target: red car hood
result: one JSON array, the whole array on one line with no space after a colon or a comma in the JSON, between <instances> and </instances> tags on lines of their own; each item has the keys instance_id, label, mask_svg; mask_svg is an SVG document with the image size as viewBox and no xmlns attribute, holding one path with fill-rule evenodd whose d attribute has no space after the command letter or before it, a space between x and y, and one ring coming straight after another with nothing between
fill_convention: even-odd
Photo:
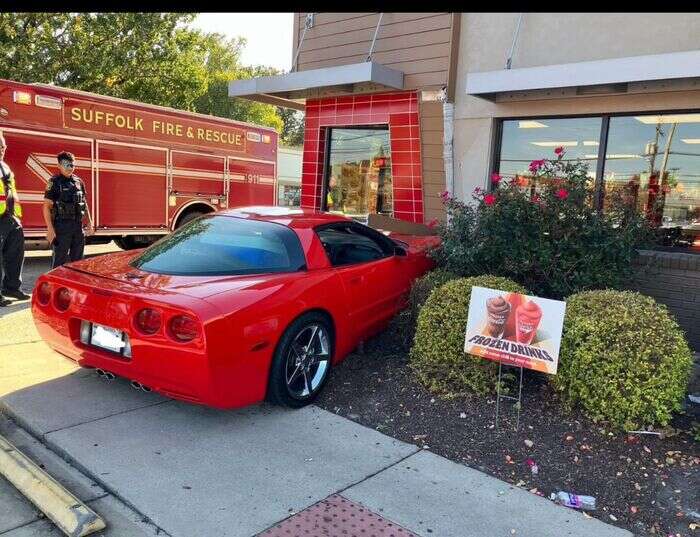
<instances>
[{"instance_id":1,"label":"red car hood","mask_svg":"<svg viewBox=\"0 0 700 537\"><path fill-rule=\"evenodd\" d=\"M403 234L392 232L388 237L407 243L409 246L409 253L425 253L432 249L433 249L440 245L441 241L440 236L430 235L420 236Z\"/></svg>"},{"instance_id":2,"label":"red car hood","mask_svg":"<svg viewBox=\"0 0 700 537\"><path fill-rule=\"evenodd\" d=\"M141 249L125 252L118 252L94 257L65 265L65 268L111 280L126 283L144 290L152 290L161 292L181 294L196 298L205 298L226 291L258 290L276 285L278 280L284 279L289 274L271 274L240 276L183 276L152 273L140 270L129 265L130 261L141 253Z\"/></svg>"}]
</instances>

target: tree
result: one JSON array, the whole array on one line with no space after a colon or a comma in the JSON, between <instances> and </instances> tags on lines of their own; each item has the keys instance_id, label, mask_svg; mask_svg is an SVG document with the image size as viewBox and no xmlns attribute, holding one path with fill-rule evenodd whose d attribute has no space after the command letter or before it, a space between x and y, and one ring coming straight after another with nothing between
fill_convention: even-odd
<instances>
[{"instance_id":1,"label":"tree","mask_svg":"<svg viewBox=\"0 0 700 537\"><path fill-rule=\"evenodd\" d=\"M123 98L184 109L193 110L194 100L206 90L208 82L202 60L206 53L205 43L199 33L189 30L184 26L193 20L193 14L161 13L90 13L68 14L5 13L0 15L0 48L2 56L0 76L26 82L43 82Z\"/></svg>"},{"instance_id":2,"label":"tree","mask_svg":"<svg viewBox=\"0 0 700 537\"><path fill-rule=\"evenodd\" d=\"M284 124L282 129L281 136L282 143L292 147L303 146L304 138L304 115L299 111L294 109L278 107L278 112Z\"/></svg>"},{"instance_id":3,"label":"tree","mask_svg":"<svg viewBox=\"0 0 700 537\"><path fill-rule=\"evenodd\" d=\"M277 73L274 69L262 67L244 67L239 64L240 53L246 41L241 39L226 40L221 34L209 34L187 27L197 15L188 13L0 13L0 77L26 82L42 82L96 93L266 125L281 131L284 123L274 106L228 98L227 86L229 80Z\"/></svg>"},{"instance_id":4,"label":"tree","mask_svg":"<svg viewBox=\"0 0 700 537\"><path fill-rule=\"evenodd\" d=\"M246 41L242 38L228 40L220 34L212 33L203 36L207 53L204 66L207 73L208 85L206 92L201 95L195 103L195 109L199 112L273 127L279 132L283 127L283 121L274 106L241 99L231 99L228 95L228 84L230 80L244 79L260 76L277 74L276 70L272 68L259 66L255 67L246 67L239 64L240 55Z\"/></svg>"}]
</instances>

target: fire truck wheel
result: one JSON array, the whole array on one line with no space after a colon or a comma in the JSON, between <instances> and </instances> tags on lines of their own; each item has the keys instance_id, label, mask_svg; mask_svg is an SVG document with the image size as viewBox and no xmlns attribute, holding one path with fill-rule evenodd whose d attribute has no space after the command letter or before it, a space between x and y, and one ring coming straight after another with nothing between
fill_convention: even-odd
<instances>
[{"instance_id":1,"label":"fire truck wheel","mask_svg":"<svg viewBox=\"0 0 700 537\"><path fill-rule=\"evenodd\" d=\"M180 218L176 227L178 228L182 226L205 213L200 211L190 211Z\"/></svg>"},{"instance_id":2,"label":"fire truck wheel","mask_svg":"<svg viewBox=\"0 0 700 537\"><path fill-rule=\"evenodd\" d=\"M129 236L116 238L115 237L114 241L117 246L123 250L127 250L134 249L140 247L136 242L133 237Z\"/></svg>"}]
</instances>

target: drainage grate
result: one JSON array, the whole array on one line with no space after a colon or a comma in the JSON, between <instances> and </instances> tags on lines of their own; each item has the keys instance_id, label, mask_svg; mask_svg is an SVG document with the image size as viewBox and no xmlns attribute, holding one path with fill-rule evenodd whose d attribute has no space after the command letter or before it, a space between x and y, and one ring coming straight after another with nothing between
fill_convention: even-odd
<instances>
[{"instance_id":1,"label":"drainage grate","mask_svg":"<svg viewBox=\"0 0 700 537\"><path fill-rule=\"evenodd\" d=\"M261 533L257 537L418 537L417 535L381 517L363 506L336 494L331 496Z\"/></svg>"}]
</instances>

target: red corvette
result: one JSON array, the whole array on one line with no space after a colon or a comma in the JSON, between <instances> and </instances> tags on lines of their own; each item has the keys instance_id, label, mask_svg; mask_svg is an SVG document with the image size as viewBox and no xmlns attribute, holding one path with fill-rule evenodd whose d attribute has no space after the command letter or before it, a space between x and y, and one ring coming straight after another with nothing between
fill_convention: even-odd
<instances>
[{"instance_id":1,"label":"red corvette","mask_svg":"<svg viewBox=\"0 0 700 537\"><path fill-rule=\"evenodd\" d=\"M251 207L220 212L196 219L144 250L114 253L65 265L39 277L32 299L32 312L39 332L52 348L85 367L130 379L133 385L177 399L229 409L267 400L296 408L310 403L323 387L332 366L339 362L363 340L381 330L404 305L412 281L432 267L426 251L437 244L437 237L389 236L342 216L303 210L274 207Z\"/></svg>"}]
</instances>

